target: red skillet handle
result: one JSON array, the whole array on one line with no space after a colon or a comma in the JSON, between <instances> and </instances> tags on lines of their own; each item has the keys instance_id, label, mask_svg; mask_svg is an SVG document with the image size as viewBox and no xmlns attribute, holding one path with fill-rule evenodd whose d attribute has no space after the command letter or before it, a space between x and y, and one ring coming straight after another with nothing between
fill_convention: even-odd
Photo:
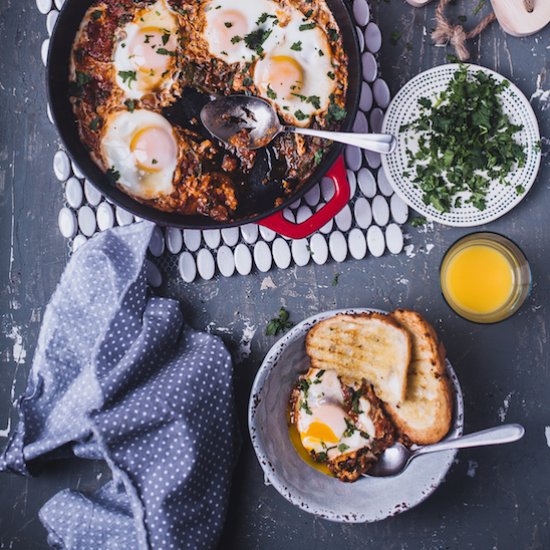
<instances>
[{"instance_id":1,"label":"red skillet handle","mask_svg":"<svg viewBox=\"0 0 550 550\"><path fill-rule=\"evenodd\" d=\"M343 155L340 155L334 164L325 175L331 178L334 183L335 191L333 197L318 211L314 213L306 220L299 224L287 220L283 215L283 209L258 222L258 224L266 227L284 236L294 239L301 239L307 237L317 231L338 214L345 206L348 202L350 197L350 188L346 172Z\"/></svg>"}]
</instances>

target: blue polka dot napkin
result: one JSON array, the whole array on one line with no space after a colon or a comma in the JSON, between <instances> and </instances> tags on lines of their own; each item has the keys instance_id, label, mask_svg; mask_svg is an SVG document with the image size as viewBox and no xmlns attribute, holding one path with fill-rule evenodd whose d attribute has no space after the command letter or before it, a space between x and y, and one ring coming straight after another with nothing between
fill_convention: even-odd
<instances>
[{"instance_id":1,"label":"blue polka dot napkin","mask_svg":"<svg viewBox=\"0 0 550 550\"><path fill-rule=\"evenodd\" d=\"M145 256L154 225L145 222L102 232L73 255L45 312L26 392L19 401L19 423L0 459L0 469L26 474L37 459L53 458L69 447L76 456L107 461L113 479L92 496L68 490L58 493L40 510L40 517L48 531L51 546L74 550L211 548L216 545L225 516L232 469L238 450L232 383L232 362L227 350L218 338L186 327L178 301L152 296L147 284Z\"/></svg>"}]
</instances>

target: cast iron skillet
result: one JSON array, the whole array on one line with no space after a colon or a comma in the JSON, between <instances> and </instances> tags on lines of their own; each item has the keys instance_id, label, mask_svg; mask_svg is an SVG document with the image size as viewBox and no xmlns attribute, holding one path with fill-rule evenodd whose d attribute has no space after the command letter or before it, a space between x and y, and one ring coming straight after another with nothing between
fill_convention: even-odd
<instances>
[{"instance_id":1,"label":"cast iron skillet","mask_svg":"<svg viewBox=\"0 0 550 550\"><path fill-rule=\"evenodd\" d=\"M237 218L226 222L221 222L199 215L193 216L164 212L138 202L112 184L91 158L87 149L81 141L69 97L69 68L71 48L82 18L93 0L66 0L60 13L51 36L47 64L47 79L48 97L52 116L66 149L87 179L93 183L98 190L115 204L142 218L153 221L158 224L177 227L202 229L231 227L251 222L260 223L292 238L304 237L321 227L345 206L349 198L349 187L341 154L342 144L333 144L309 179L292 195L275 209L273 199L277 189L270 183L267 187L260 184L255 185L252 178L245 197L241 196L239 202L249 207L237 212ZM346 0L326 0L340 28L345 52L348 56L348 88L346 102L347 115L341 127L342 131L351 129L358 107L361 83L360 53L355 29ZM303 224L295 224L287 221L282 215L282 210L306 193L325 175L332 177L335 183L335 195L328 204ZM171 113L175 119L197 114L206 99L198 94L191 93L178 102ZM267 163L257 162L259 169L257 181L262 181L262 164L267 168Z\"/></svg>"}]
</instances>

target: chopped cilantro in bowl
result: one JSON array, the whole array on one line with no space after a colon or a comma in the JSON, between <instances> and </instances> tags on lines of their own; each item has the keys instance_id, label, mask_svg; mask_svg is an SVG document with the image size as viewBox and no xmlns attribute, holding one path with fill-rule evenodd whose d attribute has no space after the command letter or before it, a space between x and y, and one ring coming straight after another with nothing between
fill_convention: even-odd
<instances>
[{"instance_id":1,"label":"chopped cilantro in bowl","mask_svg":"<svg viewBox=\"0 0 550 550\"><path fill-rule=\"evenodd\" d=\"M421 191L423 202L441 212L446 213L465 204L470 204L479 210L486 209L486 198L491 184L508 185L507 176L525 163L526 155L524 148L514 137L524 127L513 124L503 109L499 96L509 85L509 81L498 82L493 76L482 71L469 71L467 65L461 65L455 72L444 91L433 98L423 97L418 100L419 114L413 121L399 128L405 134L406 144L414 135L416 143L415 151L407 146L408 176Z\"/></svg>"}]
</instances>

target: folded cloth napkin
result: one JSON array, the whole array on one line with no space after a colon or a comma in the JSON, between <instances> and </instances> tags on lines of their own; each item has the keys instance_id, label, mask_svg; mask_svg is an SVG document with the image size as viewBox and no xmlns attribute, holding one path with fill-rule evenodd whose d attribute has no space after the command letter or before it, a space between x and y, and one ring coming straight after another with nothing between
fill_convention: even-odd
<instances>
[{"instance_id":1,"label":"folded cloth napkin","mask_svg":"<svg viewBox=\"0 0 550 550\"><path fill-rule=\"evenodd\" d=\"M155 549L208 548L216 545L224 521L232 471L238 449L232 383L232 363L228 351L217 337L185 327L178 301L152 296L147 286L145 256L154 226L144 222L103 232L80 248L72 257L45 313L26 391L18 405L20 421L0 460L0 469L27 474L37 460L56 458L68 450L78 457L105 460L112 471L112 480L91 497L68 490L56 494L40 511L40 518L49 532L49 544L58 548L82 550L151 548Z\"/></svg>"}]
</instances>

